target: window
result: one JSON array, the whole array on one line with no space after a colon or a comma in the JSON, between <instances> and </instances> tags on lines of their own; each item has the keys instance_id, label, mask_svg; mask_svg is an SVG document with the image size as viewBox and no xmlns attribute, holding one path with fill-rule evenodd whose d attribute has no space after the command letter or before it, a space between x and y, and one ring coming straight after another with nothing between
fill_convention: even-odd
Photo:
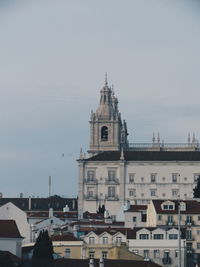
<instances>
[{"instance_id":1,"label":"window","mask_svg":"<svg viewBox=\"0 0 200 267\"><path fill-rule=\"evenodd\" d=\"M108 173L108 180L110 181L114 181L116 178L116 171L112 170L109 170Z\"/></svg>"},{"instance_id":2,"label":"window","mask_svg":"<svg viewBox=\"0 0 200 267\"><path fill-rule=\"evenodd\" d=\"M154 234L153 237L153 239L163 239L163 234Z\"/></svg>"},{"instance_id":3,"label":"window","mask_svg":"<svg viewBox=\"0 0 200 267\"><path fill-rule=\"evenodd\" d=\"M151 196L156 196L156 189L152 189L150 190L151 192Z\"/></svg>"},{"instance_id":4,"label":"window","mask_svg":"<svg viewBox=\"0 0 200 267\"><path fill-rule=\"evenodd\" d=\"M94 237L89 237L89 244L94 244L95 242L95 241Z\"/></svg>"},{"instance_id":5,"label":"window","mask_svg":"<svg viewBox=\"0 0 200 267\"><path fill-rule=\"evenodd\" d=\"M162 215L158 215L158 220L161 221L162 219Z\"/></svg>"},{"instance_id":6,"label":"window","mask_svg":"<svg viewBox=\"0 0 200 267\"><path fill-rule=\"evenodd\" d=\"M120 237L116 237L116 242L117 244L121 244L122 238Z\"/></svg>"},{"instance_id":7,"label":"window","mask_svg":"<svg viewBox=\"0 0 200 267\"><path fill-rule=\"evenodd\" d=\"M178 234L169 234L169 239L178 239Z\"/></svg>"},{"instance_id":8,"label":"window","mask_svg":"<svg viewBox=\"0 0 200 267\"><path fill-rule=\"evenodd\" d=\"M108 244L108 237L103 237L103 244Z\"/></svg>"},{"instance_id":9,"label":"window","mask_svg":"<svg viewBox=\"0 0 200 267\"><path fill-rule=\"evenodd\" d=\"M164 177L161 179L164 181L167 179Z\"/></svg>"},{"instance_id":10,"label":"window","mask_svg":"<svg viewBox=\"0 0 200 267\"><path fill-rule=\"evenodd\" d=\"M145 259L149 258L149 250L144 250L144 257Z\"/></svg>"},{"instance_id":11,"label":"window","mask_svg":"<svg viewBox=\"0 0 200 267\"><path fill-rule=\"evenodd\" d=\"M87 173L87 181L94 181L95 177L95 171L93 170L88 170Z\"/></svg>"},{"instance_id":12,"label":"window","mask_svg":"<svg viewBox=\"0 0 200 267\"><path fill-rule=\"evenodd\" d=\"M192 243L186 243L187 250L192 250Z\"/></svg>"},{"instance_id":13,"label":"window","mask_svg":"<svg viewBox=\"0 0 200 267\"><path fill-rule=\"evenodd\" d=\"M200 249L200 243L197 243L197 249Z\"/></svg>"},{"instance_id":14,"label":"window","mask_svg":"<svg viewBox=\"0 0 200 267\"><path fill-rule=\"evenodd\" d=\"M129 189L129 197L134 197L135 195L135 189L131 189L130 191Z\"/></svg>"},{"instance_id":15,"label":"window","mask_svg":"<svg viewBox=\"0 0 200 267\"><path fill-rule=\"evenodd\" d=\"M92 198L94 195L93 191L89 186L88 191L87 197L88 196L90 198Z\"/></svg>"},{"instance_id":16,"label":"window","mask_svg":"<svg viewBox=\"0 0 200 267\"><path fill-rule=\"evenodd\" d=\"M144 197L144 193L141 193L141 197Z\"/></svg>"},{"instance_id":17,"label":"window","mask_svg":"<svg viewBox=\"0 0 200 267\"><path fill-rule=\"evenodd\" d=\"M184 181L187 181L187 177L184 177Z\"/></svg>"},{"instance_id":18,"label":"window","mask_svg":"<svg viewBox=\"0 0 200 267\"><path fill-rule=\"evenodd\" d=\"M200 176L200 174L194 174L194 182L197 182Z\"/></svg>"},{"instance_id":19,"label":"window","mask_svg":"<svg viewBox=\"0 0 200 267\"><path fill-rule=\"evenodd\" d=\"M178 190L177 189L173 189L172 192L172 197L177 197L178 195Z\"/></svg>"},{"instance_id":20,"label":"window","mask_svg":"<svg viewBox=\"0 0 200 267\"><path fill-rule=\"evenodd\" d=\"M108 252L106 251L102 251L102 257L103 259L107 259L108 255Z\"/></svg>"},{"instance_id":21,"label":"window","mask_svg":"<svg viewBox=\"0 0 200 267\"><path fill-rule=\"evenodd\" d=\"M178 250L175 250L175 258L179 257L178 256Z\"/></svg>"},{"instance_id":22,"label":"window","mask_svg":"<svg viewBox=\"0 0 200 267\"><path fill-rule=\"evenodd\" d=\"M156 174L151 174L151 183L155 183L156 181Z\"/></svg>"},{"instance_id":23,"label":"window","mask_svg":"<svg viewBox=\"0 0 200 267\"><path fill-rule=\"evenodd\" d=\"M173 216L172 215L168 215L167 220L167 224L172 224L173 222Z\"/></svg>"},{"instance_id":24,"label":"window","mask_svg":"<svg viewBox=\"0 0 200 267\"><path fill-rule=\"evenodd\" d=\"M200 235L200 230L197 230L197 235Z\"/></svg>"},{"instance_id":25,"label":"window","mask_svg":"<svg viewBox=\"0 0 200 267\"><path fill-rule=\"evenodd\" d=\"M192 216L187 215L186 218L186 222L187 224L191 224L192 222Z\"/></svg>"},{"instance_id":26,"label":"window","mask_svg":"<svg viewBox=\"0 0 200 267\"><path fill-rule=\"evenodd\" d=\"M149 239L149 235L147 234L140 234L139 237L139 239Z\"/></svg>"},{"instance_id":27,"label":"window","mask_svg":"<svg viewBox=\"0 0 200 267\"><path fill-rule=\"evenodd\" d=\"M137 221L137 217L134 216L133 218L133 222L136 222Z\"/></svg>"},{"instance_id":28,"label":"window","mask_svg":"<svg viewBox=\"0 0 200 267\"><path fill-rule=\"evenodd\" d=\"M178 175L176 174L172 174L172 183L177 183L177 179Z\"/></svg>"},{"instance_id":29,"label":"window","mask_svg":"<svg viewBox=\"0 0 200 267\"><path fill-rule=\"evenodd\" d=\"M159 250L157 249L155 250L154 251L154 258L159 258L160 256Z\"/></svg>"},{"instance_id":30,"label":"window","mask_svg":"<svg viewBox=\"0 0 200 267\"><path fill-rule=\"evenodd\" d=\"M93 251L89 251L89 258L92 259L95 257L95 252Z\"/></svg>"},{"instance_id":31,"label":"window","mask_svg":"<svg viewBox=\"0 0 200 267\"><path fill-rule=\"evenodd\" d=\"M198 221L200 221L200 216L198 216Z\"/></svg>"},{"instance_id":32,"label":"window","mask_svg":"<svg viewBox=\"0 0 200 267\"><path fill-rule=\"evenodd\" d=\"M104 126L101 128L101 141L108 141L108 127Z\"/></svg>"},{"instance_id":33,"label":"window","mask_svg":"<svg viewBox=\"0 0 200 267\"><path fill-rule=\"evenodd\" d=\"M166 210L174 210L174 205L168 204L170 205L163 205L163 209Z\"/></svg>"},{"instance_id":34,"label":"window","mask_svg":"<svg viewBox=\"0 0 200 267\"><path fill-rule=\"evenodd\" d=\"M167 195L164 193L161 195L164 197Z\"/></svg>"},{"instance_id":35,"label":"window","mask_svg":"<svg viewBox=\"0 0 200 267\"><path fill-rule=\"evenodd\" d=\"M71 254L71 250L68 248L66 248L65 251L65 258L70 258Z\"/></svg>"},{"instance_id":36,"label":"window","mask_svg":"<svg viewBox=\"0 0 200 267\"><path fill-rule=\"evenodd\" d=\"M186 238L187 240L191 240L192 238L192 231L193 230L190 229L186 230Z\"/></svg>"},{"instance_id":37,"label":"window","mask_svg":"<svg viewBox=\"0 0 200 267\"><path fill-rule=\"evenodd\" d=\"M143 182L144 181L144 177L141 177L141 181Z\"/></svg>"},{"instance_id":38,"label":"window","mask_svg":"<svg viewBox=\"0 0 200 267\"><path fill-rule=\"evenodd\" d=\"M115 187L108 187L108 197L115 197Z\"/></svg>"},{"instance_id":39,"label":"window","mask_svg":"<svg viewBox=\"0 0 200 267\"><path fill-rule=\"evenodd\" d=\"M134 174L129 174L129 183L133 183L134 181Z\"/></svg>"}]
</instances>

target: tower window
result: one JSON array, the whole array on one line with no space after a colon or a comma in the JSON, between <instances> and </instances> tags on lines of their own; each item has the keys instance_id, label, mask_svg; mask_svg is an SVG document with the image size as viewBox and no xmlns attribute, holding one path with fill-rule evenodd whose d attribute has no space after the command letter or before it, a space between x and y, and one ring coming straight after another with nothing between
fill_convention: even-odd
<instances>
[{"instance_id":1,"label":"tower window","mask_svg":"<svg viewBox=\"0 0 200 267\"><path fill-rule=\"evenodd\" d=\"M108 139L108 127L104 126L101 128L101 141L107 141Z\"/></svg>"}]
</instances>

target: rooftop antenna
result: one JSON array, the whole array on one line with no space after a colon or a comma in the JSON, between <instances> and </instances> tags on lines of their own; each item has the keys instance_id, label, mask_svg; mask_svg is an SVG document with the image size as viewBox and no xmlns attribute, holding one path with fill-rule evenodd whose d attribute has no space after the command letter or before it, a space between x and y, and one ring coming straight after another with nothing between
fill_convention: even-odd
<instances>
[{"instance_id":1,"label":"rooftop antenna","mask_svg":"<svg viewBox=\"0 0 200 267\"><path fill-rule=\"evenodd\" d=\"M51 195L51 176L49 176L49 198Z\"/></svg>"}]
</instances>

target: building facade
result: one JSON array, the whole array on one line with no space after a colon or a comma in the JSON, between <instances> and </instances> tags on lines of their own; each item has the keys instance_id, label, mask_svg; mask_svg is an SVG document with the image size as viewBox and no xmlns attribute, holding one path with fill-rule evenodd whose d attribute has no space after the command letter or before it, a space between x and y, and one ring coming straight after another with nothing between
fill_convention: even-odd
<instances>
[{"instance_id":1,"label":"building facade","mask_svg":"<svg viewBox=\"0 0 200 267\"><path fill-rule=\"evenodd\" d=\"M96 111L91 113L90 122L90 138L89 155L86 159L81 151L78 162L79 172L79 190L78 203L79 217L85 211L96 212L99 206L105 206L110 215L116 216L117 213L127 200L132 204L147 204L150 199L177 199L178 195L182 199L191 199L193 196L193 189L200 174L200 152L199 145L194 136L191 141L189 137L186 144L169 144L161 143L158 134L157 141L153 135L152 143L146 144L129 143L127 137L128 135L126 122L121 120L121 116L118 107L118 101L106 80L105 84L100 93L100 103Z\"/></svg>"}]
</instances>

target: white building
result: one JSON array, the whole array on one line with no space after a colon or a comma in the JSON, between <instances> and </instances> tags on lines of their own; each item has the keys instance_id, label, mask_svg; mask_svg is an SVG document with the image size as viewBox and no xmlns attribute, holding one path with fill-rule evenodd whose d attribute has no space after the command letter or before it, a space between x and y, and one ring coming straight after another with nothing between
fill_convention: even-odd
<instances>
[{"instance_id":1,"label":"white building","mask_svg":"<svg viewBox=\"0 0 200 267\"><path fill-rule=\"evenodd\" d=\"M169 266L174 267L178 266L178 230L174 228L170 229L160 228L136 228L133 230L129 231L127 236L128 242L129 250L143 257L147 260L149 259L162 266ZM185 240L183 237L181 240L181 266L184 266L184 262L186 253Z\"/></svg>"},{"instance_id":2,"label":"white building","mask_svg":"<svg viewBox=\"0 0 200 267\"><path fill-rule=\"evenodd\" d=\"M108 210L110 215L116 216L118 212L127 200L132 204L147 204L150 199L177 199L178 194L183 199L191 199L193 196L193 191L196 181L200 174L200 151L198 143L193 135L192 142L189 137L186 144L169 144L161 143L159 135L156 141L154 135L152 143L146 144L128 143L127 136L127 126L125 121L122 122L120 113L118 110L118 101L106 80L104 86L101 91L100 103L96 111L91 113L90 122L90 138L89 157L85 158L82 152L78 161L79 171L79 196L78 203L79 215L81 218L83 211L96 212L100 204L105 206L106 210Z\"/></svg>"},{"instance_id":3,"label":"white building","mask_svg":"<svg viewBox=\"0 0 200 267\"><path fill-rule=\"evenodd\" d=\"M21 250L23 237L22 237L14 220L0 220L0 250L3 251L8 251L15 255L19 257L21 257Z\"/></svg>"},{"instance_id":4,"label":"white building","mask_svg":"<svg viewBox=\"0 0 200 267\"><path fill-rule=\"evenodd\" d=\"M13 204L13 203L10 202L0 207L0 220L14 220L16 223L20 233L23 238L23 243L29 243L31 238L31 232L30 225L27 221L27 217L26 212L23 211Z\"/></svg>"}]
</instances>

